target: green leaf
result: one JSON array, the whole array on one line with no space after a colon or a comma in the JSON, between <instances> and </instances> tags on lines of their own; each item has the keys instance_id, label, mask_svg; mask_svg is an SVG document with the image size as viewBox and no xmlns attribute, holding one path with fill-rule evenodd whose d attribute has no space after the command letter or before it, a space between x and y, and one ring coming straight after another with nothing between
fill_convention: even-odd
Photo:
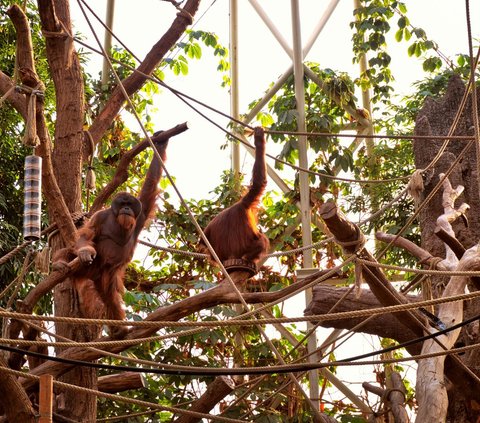
<instances>
[{"instance_id":1,"label":"green leaf","mask_svg":"<svg viewBox=\"0 0 480 423\"><path fill-rule=\"evenodd\" d=\"M409 41L410 40L412 35L411 31L407 28L406 29L405 27L404 32L405 41Z\"/></svg>"},{"instance_id":2,"label":"green leaf","mask_svg":"<svg viewBox=\"0 0 480 423\"><path fill-rule=\"evenodd\" d=\"M395 39L398 43L399 42L403 39L403 35L404 31L401 29L399 29L395 34Z\"/></svg>"},{"instance_id":3,"label":"green leaf","mask_svg":"<svg viewBox=\"0 0 480 423\"><path fill-rule=\"evenodd\" d=\"M413 44L412 44L408 47L407 52L408 56L411 57L415 54L416 46L414 42Z\"/></svg>"}]
</instances>

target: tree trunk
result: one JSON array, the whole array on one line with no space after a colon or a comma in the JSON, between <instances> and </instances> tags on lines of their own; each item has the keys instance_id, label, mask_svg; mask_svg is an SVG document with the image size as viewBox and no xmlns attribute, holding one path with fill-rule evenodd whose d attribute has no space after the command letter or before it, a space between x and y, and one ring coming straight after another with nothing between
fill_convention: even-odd
<instances>
[{"instance_id":1,"label":"tree trunk","mask_svg":"<svg viewBox=\"0 0 480 423\"><path fill-rule=\"evenodd\" d=\"M73 33L68 0L39 0L38 4L42 27L46 40L46 48L47 58L55 87L57 116L54 137L54 148L52 156L55 175L69 212L81 212L82 157L84 110L84 100L83 78L79 60L73 42L69 35ZM96 397L90 394L66 390L61 393L62 399L58 413L72 419L94 421L96 417ZM59 316L80 316L76 294L69 280L56 287L54 294L55 314ZM87 368L75 368L60 379L61 381L88 388L96 389L97 383L96 369ZM78 341L90 341L98 335L98 329L92 326L80 327L76 325L56 324L56 331L59 335ZM54 251L65 246L69 240L62 240L57 236L51 240Z\"/></svg>"},{"instance_id":2,"label":"tree trunk","mask_svg":"<svg viewBox=\"0 0 480 423\"><path fill-rule=\"evenodd\" d=\"M477 244L480 238L480 220L478 216L480 205L475 145L474 143L448 177L453 187L463 184L465 188L457 203L465 202L470 205L468 220L468 228L460 218L452 224L456 237L467 249ZM427 99L417 117L415 131L415 135L447 135L449 131L465 91L465 86L459 76L453 76L443 97L437 100ZM420 220L422 247L435 256L445 257L445 247L441 239L434 235L438 217L444 213L442 202L442 190L440 190L420 213ZM465 391L466 387L451 386L448 392L448 410L447 421L453 423L477 422L480 416L476 403L465 399L475 393ZM433 169L424 174L424 198L430 193L439 181L439 175L448 171L452 163L461 153L468 141L451 140ZM436 155L443 144L442 140L429 139L415 140L413 144L416 169L425 169ZM471 96L469 96L453 135L474 135L473 126ZM477 323L472 323L463 329L455 345L468 345L480 342L480 335ZM479 375L480 356L473 351L460 357L467 366ZM465 303L464 320L480 313L480 304L477 299ZM434 296L441 296L446 279L436 277L432 279ZM475 290L475 286L471 283L468 288Z\"/></svg>"}]
</instances>

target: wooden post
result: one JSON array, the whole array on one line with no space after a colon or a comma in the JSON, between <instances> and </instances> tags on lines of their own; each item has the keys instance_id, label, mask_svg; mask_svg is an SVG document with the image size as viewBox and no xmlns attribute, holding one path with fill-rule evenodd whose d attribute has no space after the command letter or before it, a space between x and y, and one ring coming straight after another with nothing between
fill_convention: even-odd
<instances>
[{"instance_id":1,"label":"wooden post","mask_svg":"<svg viewBox=\"0 0 480 423\"><path fill-rule=\"evenodd\" d=\"M53 383L53 376L49 374L45 374L40 376L39 397L39 418L38 423L52 423L52 405Z\"/></svg>"}]
</instances>

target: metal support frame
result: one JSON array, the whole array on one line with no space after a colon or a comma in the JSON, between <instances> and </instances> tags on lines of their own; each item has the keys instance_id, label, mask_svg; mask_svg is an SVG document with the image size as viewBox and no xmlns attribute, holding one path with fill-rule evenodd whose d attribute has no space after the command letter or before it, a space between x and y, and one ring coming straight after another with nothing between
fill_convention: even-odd
<instances>
[{"instance_id":1,"label":"metal support frame","mask_svg":"<svg viewBox=\"0 0 480 423\"><path fill-rule=\"evenodd\" d=\"M237 0L230 0L230 76L231 80L230 103L231 116L236 119L239 119L239 86L238 63L238 5ZM231 153L232 169L237 175L240 171L240 146L238 142L231 142Z\"/></svg>"},{"instance_id":2,"label":"metal support frame","mask_svg":"<svg viewBox=\"0 0 480 423\"><path fill-rule=\"evenodd\" d=\"M113 26L115 5L115 0L107 0L106 19L105 23L107 27L111 30L113 30ZM101 78L101 85L102 89L107 87L108 83L109 73L109 64L108 59L104 58L103 62ZM105 30L104 43L104 48L107 53L110 52L112 45L112 35L109 31Z\"/></svg>"},{"instance_id":3,"label":"metal support frame","mask_svg":"<svg viewBox=\"0 0 480 423\"><path fill-rule=\"evenodd\" d=\"M299 0L291 0L293 47L294 81L294 85L297 114L297 130L300 132L306 132L305 99L304 83L303 56L303 50L301 44L301 28L300 19ZM304 172L299 172L299 181L302 230L302 241L303 245L312 245L309 175ZM319 375L317 370L309 371L310 391L310 397L317 409L320 409L319 396ZM307 138L305 135L298 136L299 162L300 167L307 169L309 168L307 153L308 149ZM313 267L313 257L311 249L303 251L303 268L309 269ZM317 350L317 339L315 331L308 339L307 344L309 353ZM305 300L307 304L312 300L312 291L309 289L305 291ZM316 357L309 355L308 360L314 362ZM307 324L307 331L311 328L313 324Z\"/></svg>"}]
</instances>

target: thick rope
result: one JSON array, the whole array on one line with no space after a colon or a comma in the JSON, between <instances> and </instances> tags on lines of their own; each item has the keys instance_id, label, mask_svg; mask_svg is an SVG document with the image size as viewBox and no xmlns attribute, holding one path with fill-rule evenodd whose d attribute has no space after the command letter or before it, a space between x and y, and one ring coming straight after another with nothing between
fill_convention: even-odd
<instances>
[{"instance_id":1,"label":"thick rope","mask_svg":"<svg viewBox=\"0 0 480 423\"><path fill-rule=\"evenodd\" d=\"M94 395L98 397L140 406L157 409L160 411L166 411L177 414L182 414L203 419L213 420L231 423L243 423L243 421L219 416L215 416L208 414L172 407L165 406L158 404L131 398L119 395L111 394L92 389L82 387L54 380L53 383L56 387ZM24 372L10 369L4 367L0 367L0 373L2 372L16 376L19 378L25 378L39 382L41 377Z\"/></svg>"},{"instance_id":2,"label":"thick rope","mask_svg":"<svg viewBox=\"0 0 480 423\"><path fill-rule=\"evenodd\" d=\"M219 321L199 321L195 322L179 321L125 321L102 319L79 318L60 316L42 316L6 311L0 311L0 317L5 317L19 320L46 321L87 325L129 326L140 327L199 327L203 328L212 327L245 326L250 326L259 324L294 323L312 321L326 321L347 319L392 313L411 310L429 306L458 301L465 301L480 297L480 291L475 291L469 293L446 297L435 298L428 300L389 306L325 314L294 317L268 318L260 318L256 320L234 319ZM98 343L98 345L125 345L131 342L138 341L139 340L121 340ZM10 343L23 342L26 346L37 341L31 341L6 339L2 339L0 343ZM88 343L75 343L80 346L89 345L97 345L93 341ZM179 334L170 334L166 337L174 337ZM158 339L158 337L154 337L144 339Z\"/></svg>"}]
</instances>

